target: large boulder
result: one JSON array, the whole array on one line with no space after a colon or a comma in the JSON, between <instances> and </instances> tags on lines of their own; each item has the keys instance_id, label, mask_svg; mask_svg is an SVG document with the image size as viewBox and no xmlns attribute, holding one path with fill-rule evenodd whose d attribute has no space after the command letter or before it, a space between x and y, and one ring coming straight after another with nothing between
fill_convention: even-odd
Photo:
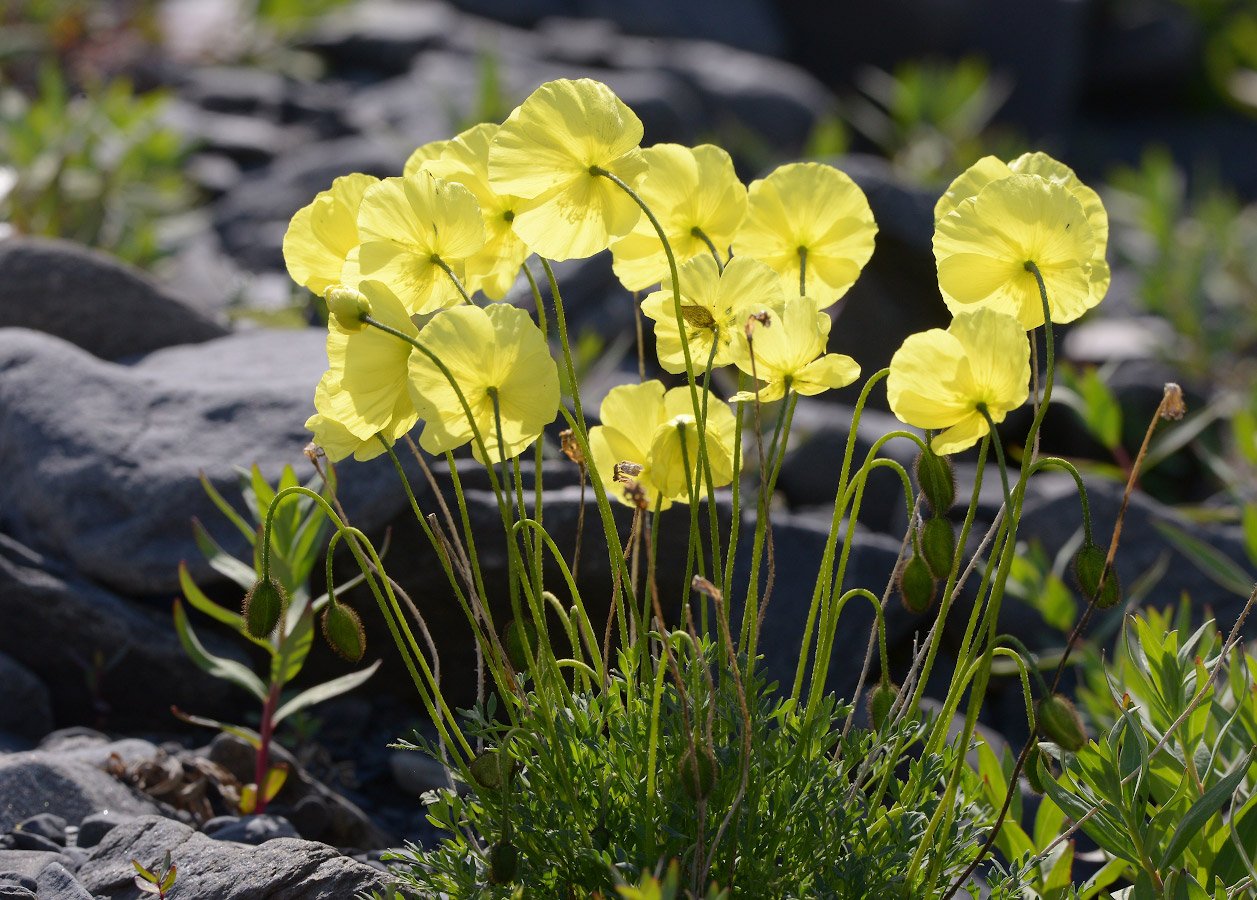
<instances>
[{"instance_id":1,"label":"large boulder","mask_svg":"<svg viewBox=\"0 0 1257 900\"><path fill-rule=\"evenodd\" d=\"M129 900L135 896L133 858L148 864L161 861L168 851L179 872L175 894L184 900L251 900L262 896L276 900L340 900L374 890L383 891L391 884L387 874L344 856L328 845L289 838L279 838L255 847L216 840L176 821L158 817L142 817L114 828L106 835L77 874L90 893L111 900Z\"/></svg>"},{"instance_id":2,"label":"large boulder","mask_svg":"<svg viewBox=\"0 0 1257 900\"><path fill-rule=\"evenodd\" d=\"M116 259L67 241L38 238L14 238L0 241L0 284L4 285L0 309L0 326L29 328L49 333L75 344L98 357L111 360L137 355L161 348L210 340L227 334L226 329L197 312L147 278L143 273Z\"/></svg>"},{"instance_id":3,"label":"large boulder","mask_svg":"<svg viewBox=\"0 0 1257 900\"><path fill-rule=\"evenodd\" d=\"M154 801L121 783L101 769L87 762L41 750L0 756L0 833L10 831L18 823L38 814L49 813L59 816L68 823L76 825L89 815L109 810L121 815L154 815L162 811Z\"/></svg>"},{"instance_id":4,"label":"large boulder","mask_svg":"<svg viewBox=\"0 0 1257 900\"><path fill-rule=\"evenodd\" d=\"M37 741L53 727L52 707L48 687L31 671L6 653L0 651L0 733Z\"/></svg>"}]
</instances>

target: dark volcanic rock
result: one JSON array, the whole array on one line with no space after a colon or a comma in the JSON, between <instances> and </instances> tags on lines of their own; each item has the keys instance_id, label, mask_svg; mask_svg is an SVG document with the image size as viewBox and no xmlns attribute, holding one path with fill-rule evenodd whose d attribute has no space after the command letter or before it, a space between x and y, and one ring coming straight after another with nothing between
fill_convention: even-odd
<instances>
[{"instance_id":1,"label":"dark volcanic rock","mask_svg":"<svg viewBox=\"0 0 1257 900\"><path fill-rule=\"evenodd\" d=\"M13 238L0 242L0 284L4 285L0 309L0 327L24 327L46 332L76 344L101 359L118 359L169 346L207 341L225 335L227 331L158 287L142 273L120 261L71 242L38 238Z\"/></svg>"},{"instance_id":2,"label":"dark volcanic rock","mask_svg":"<svg viewBox=\"0 0 1257 900\"><path fill-rule=\"evenodd\" d=\"M168 850L178 870L177 893L185 900L252 900L262 896L276 900L337 900L388 887L389 879L384 873L342 855L327 845L283 837L255 847L218 841L177 822L157 817L142 817L113 829L101 842L77 874L90 893L113 900L128 900L135 896L131 858L151 862L160 861Z\"/></svg>"},{"instance_id":3,"label":"dark volcanic rock","mask_svg":"<svg viewBox=\"0 0 1257 900\"><path fill-rule=\"evenodd\" d=\"M153 801L119 782L102 770L82 761L59 759L55 754L33 751L0 756L0 831L10 831L18 823L38 814L51 813L72 824L77 824L87 816L107 810L124 815L151 815L161 811Z\"/></svg>"},{"instance_id":4,"label":"dark volcanic rock","mask_svg":"<svg viewBox=\"0 0 1257 900\"><path fill-rule=\"evenodd\" d=\"M48 687L28 669L6 653L0 651L0 732L32 740L36 740L53 728L53 720L51 702Z\"/></svg>"}]
</instances>

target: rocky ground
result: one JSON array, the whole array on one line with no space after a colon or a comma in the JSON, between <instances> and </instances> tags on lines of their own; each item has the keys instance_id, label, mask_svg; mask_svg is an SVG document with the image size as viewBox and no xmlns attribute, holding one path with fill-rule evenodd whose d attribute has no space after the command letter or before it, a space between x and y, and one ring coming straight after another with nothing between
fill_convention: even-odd
<instances>
[{"instance_id":1,"label":"rocky ground","mask_svg":"<svg viewBox=\"0 0 1257 900\"><path fill-rule=\"evenodd\" d=\"M176 122L204 142L190 169L210 201L180 226L180 247L156 281L117 261L63 242L16 238L0 243L0 798L0 898L131 898L131 858L155 864L168 849L179 866L179 897L237 898L338 898L386 884L378 852L403 840L431 840L418 795L445 782L440 766L386 745L422 723L379 621L368 616L369 658L387 661L368 689L318 708L318 730L296 742L292 776L267 816L229 817L222 786L252 780L247 747L178 723L169 707L241 722L248 715L237 691L192 666L175 637L169 613L181 561L214 596L235 603L239 594L203 561L189 523L196 516L237 555L244 543L225 528L197 480L202 472L229 498L238 496L236 467L256 464L273 481L286 463L308 475L303 426L325 361L321 328L274 330L229 324L233 309L280 307L292 298L279 246L290 215L342 173L396 174L416 143L449 135L475 111L485 52L494 54L501 93L514 102L547 77L589 75L608 82L646 121L647 142L742 135L734 153L748 178L756 175L766 142L785 159L796 155L834 98L806 72L752 50L774 51L767 25L761 46L737 49L687 38L631 38L602 23L550 20L528 31L438 4L365 3L323 27L305 45L328 65L329 78L310 84L258 68L192 67L178 72ZM945 323L930 251L933 193L903 184L877 159L853 157L840 162L868 193L880 230L876 255L838 313L831 346L875 372L909 332ZM824 537L855 395L850 389L835 398L801 402L776 516L777 581L761 644L772 677L789 679ZM467 703L471 652L465 630L438 581L389 464L378 461L340 467L341 495L353 523L377 538L390 530L398 550L393 575L412 589L438 639L453 700ZM1228 626L1239 604L1168 547L1154 523L1178 520L1172 509L1137 494L1128 517L1116 569L1127 584L1167 558L1156 596L1173 602L1185 591ZM1158 334L1121 307L1065 336L1065 353L1089 361L1123 358L1116 384L1129 404L1150 411L1172 372L1157 362ZM882 471L871 478L855 536L848 583L881 587L895 565L906 517L896 478ZM632 331L632 306L603 257L559 267L572 326L618 348ZM1034 481L1021 531L1052 557L1076 537L1078 504L1070 483L1049 477ZM854 605L846 613L828 684L842 694L853 690L872 614ZM560 546L571 546L580 500L571 469L557 462L548 471L547 520ZM1034 648L1058 641L1035 608L1013 600L1004 627ZM928 620L888 607L892 664L902 666ZM1120 485L1096 478L1091 494L1098 535L1108 535L1121 500ZM1050 424L1049 451L1071 454L1093 452L1067 413ZM857 458L897 422L873 408L859 426ZM474 472L468 478L472 519L492 526L498 513ZM589 531L583 580L591 596L604 596L605 571ZM987 723L1016 740L1019 697L1010 692ZM1235 529L1212 525L1197 534L1233 557L1243 558ZM244 649L206 625L201 638L218 655L242 658ZM346 671L320 646L311 657L309 679ZM997 485L987 480L978 525L989 523L999 504ZM482 552L492 581L501 578L503 552L489 540ZM602 372L588 387L592 398L626 373ZM939 695L951 673L945 658L935 670ZM910 452L893 442L884 451L907 465Z\"/></svg>"}]
</instances>

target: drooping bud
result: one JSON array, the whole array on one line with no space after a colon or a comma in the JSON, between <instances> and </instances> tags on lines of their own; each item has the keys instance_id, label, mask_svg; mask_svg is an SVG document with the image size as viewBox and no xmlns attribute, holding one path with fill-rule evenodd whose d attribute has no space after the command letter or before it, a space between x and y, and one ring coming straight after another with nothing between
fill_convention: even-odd
<instances>
[{"instance_id":1,"label":"drooping bud","mask_svg":"<svg viewBox=\"0 0 1257 900\"><path fill-rule=\"evenodd\" d=\"M920 532L920 547L921 553L932 575L937 579L945 579L951 572L956 550L955 536L952 524L946 519L937 515L923 522Z\"/></svg>"},{"instance_id":2,"label":"drooping bud","mask_svg":"<svg viewBox=\"0 0 1257 900\"><path fill-rule=\"evenodd\" d=\"M502 642L508 661L516 671L521 672L527 669L530 649L533 656L535 657L539 644L538 636L536 628L531 621L512 619L505 624L503 631Z\"/></svg>"},{"instance_id":3,"label":"drooping bud","mask_svg":"<svg viewBox=\"0 0 1257 900\"><path fill-rule=\"evenodd\" d=\"M1105 572L1107 555L1099 546L1089 541L1080 548L1073 561L1073 571L1080 590L1087 601L1095 600L1096 607L1103 609L1109 609L1121 602L1122 596L1120 582L1116 572L1110 568Z\"/></svg>"},{"instance_id":4,"label":"drooping bud","mask_svg":"<svg viewBox=\"0 0 1257 900\"><path fill-rule=\"evenodd\" d=\"M880 731L888 719L893 706L900 694L900 688L892 682L882 680L873 690L869 692L867 700L869 717L874 729Z\"/></svg>"},{"instance_id":5,"label":"drooping bud","mask_svg":"<svg viewBox=\"0 0 1257 900\"><path fill-rule=\"evenodd\" d=\"M690 798L697 801L705 798L710 794L715 782L716 761L711 749L704 741L699 741L687 748L680 759L679 772L683 789Z\"/></svg>"},{"instance_id":6,"label":"drooping bud","mask_svg":"<svg viewBox=\"0 0 1257 900\"><path fill-rule=\"evenodd\" d=\"M507 755L496 749L489 749L482 752L471 761L469 768L471 777L476 786L484 790L492 791L499 790L506 785L513 772L513 763Z\"/></svg>"},{"instance_id":7,"label":"drooping bud","mask_svg":"<svg viewBox=\"0 0 1257 900\"><path fill-rule=\"evenodd\" d=\"M512 843L504 839L492 845L488 853L489 869L489 882L493 884L505 884L513 882L518 872L518 851Z\"/></svg>"},{"instance_id":8,"label":"drooping bud","mask_svg":"<svg viewBox=\"0 0 1257 900\"><path fill-rule=\"evenodd\" d=\"M1040 700L1036 708L1036 719L1038 730L1050 740L1069 752L1078 752L1087 744L1087 736L1081 717L1070 700L1059 694L1053 694Z\"/></svg>"},{"instance_id":9,"label":"drooping bud","mask_svg":"<svg viewBox=\"0 0 1257 900\"><path fill-rule=\"evenodd\" d=\"M340 285L335 285L325 289L324 296L329 314L344 331L355 332L363 330L366 326L364 318L372 313L372 308L367 298L357 290Z\"/></svg>"},{"instance_id":10,"label":"drooping bud","mask_svg":"<svg viewBox=\"0 0 1257 900\"><path fill-rule=\"evenodd\" d=\"M365 633L361 619L354 609L340 602L331 602L324 611L321 622L323 634L329 645L337 654L351 662L359 662L365 653Z\"/></svg>"},{"instance_id":11,"label":"drooping bud","mask_svg":"<svg viewBox=\"0 0 1257 900\"><path fill-rule=\"evenodd\" d=\"M272 578L259 579L245 595L242 611L248 633L255 637L264 639L274 631L287 605L287 596L282 586Z\"/></svg>"},{"instance_id":12,"label":"drooping bud","mask_svg":"<svg viewBox=\"0 0 1257 900\"><path fill-rule=\"evenodd\" d=\"M900 567L898 578L898 587L902 602L906 609L916 614L924 613L934 602L936 591L936 581L924 559L919 555L915 555Z\"/></svg>"},{"instance_id":13,"label":"drooping bud","mask_svg":"<svg viewBox=\"0 0 1257 900\"><path fill-rule=\"evenodd\" d=\"M942 516L955 504L956 488L956 480L954 470L950 461L947 457L936 454L928 447L917 456L914 467L918 484L935 517Z\"/></svg>"}]
</instances>

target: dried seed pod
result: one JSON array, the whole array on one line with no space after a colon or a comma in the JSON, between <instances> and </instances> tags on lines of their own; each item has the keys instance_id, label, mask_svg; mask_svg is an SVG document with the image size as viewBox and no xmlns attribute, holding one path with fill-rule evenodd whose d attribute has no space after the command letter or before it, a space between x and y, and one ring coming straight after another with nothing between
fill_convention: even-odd
<instances>
[{"instance_id":1,"label":"dried seed pod","mask_svg":"<svg viewBox=\"0 0 1257 900\"><path fill-rule=\"evenodd\" d=\"M1087 744L1087 736L1081 717L1070 700L1059 694L1053 694L1040 700L1036 708L1036 722L1038 730L1050 740L1069 752L1078 752Z\"/></svg>"},{"instance_id":2,"label":"dried seed pod","mask_svg":"<svg viewBox=\"0 0 1257 900\"><path fill-rule=\"evenodd\" d=\"M916 614L924 613L933 603L936 595L937 583L926 562L921 556L915 555L900 567L898 578L898 587L902 602L906 609Z\"/></svg>"},{"instance_id":3,"label":"dried seed pod","mask_svg":"<svg viewBox=\"0 0 1257 900\"><path fill-rule=\"evenodd\" d=\"M956 493L956 478L950 459L936 454L928 448L917 456L914 467L918 485L934 516L942 516L954 505Z\"/></svg>"},{"instance_id":4,"label":"dried seed pod","mask_svg":"<svg viewBox=\"0 0 1257 900\"><path fill-rule=\"evenodd\" d=\"M935 516L925 521L920 530L920 547L921 553L932 575L939 580L945 579L951 572L956 550L955 534L951 522L940 516Z\"/></svg>"},{"instance_id":5,"label":"dried seed pod","mask_svg":"<svg viewBox=\"0 0 1257 900\"><path fill-rule=\"evenodd\" d=\"M321 622L323 634L329 645L337 654L351 662L359 662L365 653L365 631L360 617L354 609L340 602L333 601L325 608Z\"/></svg>"},{"instance_id":6,"label":"dried seed pod","mask_svg":"<svg viewBox=\"0 0 1257 900\"><path fill-rule=\"evenodd\" d=\"M272 578L259 579L245 595L242 612L248 632L255 637L264 638L270 635L276 627L287 605L287 597L284 588Z\"/></svg>"}]
</instances>

